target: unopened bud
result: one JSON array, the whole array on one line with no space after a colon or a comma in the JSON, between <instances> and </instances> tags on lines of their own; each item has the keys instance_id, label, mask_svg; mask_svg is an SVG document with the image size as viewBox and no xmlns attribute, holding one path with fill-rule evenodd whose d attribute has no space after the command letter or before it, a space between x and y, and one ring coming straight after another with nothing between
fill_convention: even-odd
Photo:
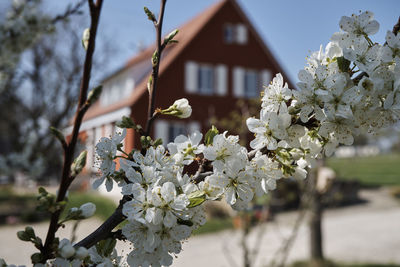
<instances>
[{"instance_id":1,"label":"unopened bud","mask_svg":"<svg viewBox=\"0 0 400 267\"><path fill-rule=\"evenodd\" d=\"M74 177L78 175L81 172L84 167L86 163L87 153L87 151L82 151L79 156L75 159L71 166L71 176Z\"/></svg>"},{"instance_id":2,"label":"unopened bud","mask_svg":"<svg viewBox=\"0 0 400 267\"><path fill-rule=\"evenodd\" d=\"M82 38L82 45L86 51L88 48L90 36L90 28L86 28L83 33Z\"/></svg>"}]
</instances>

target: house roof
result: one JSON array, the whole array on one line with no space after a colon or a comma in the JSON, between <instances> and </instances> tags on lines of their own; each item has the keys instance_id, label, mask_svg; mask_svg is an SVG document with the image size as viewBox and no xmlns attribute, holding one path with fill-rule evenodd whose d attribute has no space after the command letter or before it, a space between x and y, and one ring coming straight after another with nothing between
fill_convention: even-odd
<instances>
[{"instance_id":1,"label":"house roof","mask_svg":"<svg viewBox=\"0 0 400 267\"><path fill-rule=\"evenodd\" d=\"M288 78L270 51L245 14L236 2L235 0L221 0L216 3L179 28L179 33L175 38L179 43L167 46L163 53L163 57L161 61L159 72L159 77L187 46L192 42L195 37L206 25L215 14L222 9L224 5L231 4L235 7L235 9L241 17L248 28L255 37L269 58L272 65L284 75L287 80ZM147 93L147 77L137 84L129 97L105 107L100 107L99 101L91 107L85 115L84 120L86 120L129 106L133 106L140 97L145 93ZM152 55L155 49L155 44L153 44L134 57L127 61L127 63L103 81L107 81L133 66L146 60L151 64L150 61ZM146 77L150 76L150 71L149 73Z\"/></svg>"}]
</instances>

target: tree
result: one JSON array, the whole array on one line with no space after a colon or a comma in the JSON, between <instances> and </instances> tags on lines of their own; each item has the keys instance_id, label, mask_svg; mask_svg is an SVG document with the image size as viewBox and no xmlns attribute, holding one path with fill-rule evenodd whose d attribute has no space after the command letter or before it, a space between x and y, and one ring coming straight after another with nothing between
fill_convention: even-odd
<instances>
[{"instance_id":1,"label":"tree","mask_svg":"<svg viewBox=\"0 0 400 267\"><path fill-rule=\"evenodd\" d=\"M32 255L32 261L37 267L48 263L65 266L76 265L95 265L116 266L122 261L114 248L118 239L130 241L134 246L125 259L130 266L149 266L172 265L173 255L180 253L182 242L190 236L192 231L206 222L202 205L205 201L214 201L223 198L235 209L241 210L246 208L255 195L261 195L275 189L277 179L292 177L303 180L322 154L329 156L339 144L351 145L358 131L375 131L399 121L400 98L398 94L400 75L400 63L398 30L387 34L385 45L373 44L369 37L378 30L378 25L370 12L341 18L340 25L343 31L335 34L326 49L312 54L308 59L308 65L300 73L299 91L290 90L279 73L267 87L262 98L260 118L248 118L246 122L250 132L256 136L250 143L251 151L240 145L237 136L221 134L214 127L206 133L201 145L202 135L199 131L188 137L183 136L163 147L160 140L153 140L150 135L153 120L157 116L173 116L185 118L191 115L191 107L186 99L177 100L168 108L156 108L154 104L161 56L165 47L174 41L177 29L162 39L161 33L166 0L161 0L160 10L158 18L145 7L145 12L157 31L156 48L152 58L152 72L148 81L149 101L146 127L141 127L129 118L123 118L118 131L112 138L103 138L96 147L100 163L101 175L95 183L112 185L112 181L117 181L122 191L121 201L115 212L96 230L74 246L66 239L60 241L55 232L67 221L84 219L93 214L94 208L92 204L86 204L69 210L65 218L60 217L65 206L67 190L76 177L83 169L86 159L85 151L74 159L79 130L85 112L99 97L101 90L100 86L89 91L90 75L102 0L88 1L91 18L91 26L84 38L86 53L77 108L71 136L67 142L60 131L54 131L64 150L64 162L57 196L50 195L44 188L39 189L40 207L51 212L51 220L45 241L38 237L31 227L17 233L21 240L33 243L39 252ZM124 151L121 144L126 132L126 128L132 128L141 135L141 150ZM197 173L189 177L184 168L193 162L197 162L199 166ZM112 230L125 219L125 224L121 230ZM114 169L118 158L122 167L118 170ZM362 77L354 75L357 70L363 71Z\"/></svg>"},{"instance_id":2,"label":"tree","mask_svg":"<svg viewBox=\"0 0 400 267\"><path fill-rule=\"evenodd\" d=\"M38 10L35 16L46 18L39 22L41 28L26 30L38 34L25 46L21 47L10 60L10 66L6 68L9 78L6 86L4 86L0 98L1 109L0 122L1 134L0 139L3 144L0 158L4 166L1 171L13 175L16 170L26 172L29 177L46 183L57 176L62 163L62 158L59 152L61 147L51 135L50 126L60 129L65 128L76 104L76 99L79 93L78 89L80 81L79 75L82 71L81 59L84 55L81 46L81 38L78 34L78 24L84 24L83 19L73 21L66 19L74 14L81 14L82 0L73 7L69 6L63 15L50 19L50 15L41 14ZM108 54L109 44L102 42L99 47L102 53L94 62L95 67L103 64ZM24 10L28 9L41 10L41 1L28 2L20 7ZM42 29L50 29L42 33ZM20 14L24 18L28 15ZM19 39L15 42L24 42ZM95 79L100 77L96 74Z\"/></svg>"}]
</instances>

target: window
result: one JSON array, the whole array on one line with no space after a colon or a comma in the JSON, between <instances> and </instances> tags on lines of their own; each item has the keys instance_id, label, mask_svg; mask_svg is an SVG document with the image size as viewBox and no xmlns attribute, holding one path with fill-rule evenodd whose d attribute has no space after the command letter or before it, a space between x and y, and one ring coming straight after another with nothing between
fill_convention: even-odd
<instances>
[{"instance_id":1,"label":"window","mask_svg":"<svg viewBox=\"0 0 400 267\"><path fill-rule=\"evenodd\" d=\"M201 94L208 95L212 95L214 91L214 81L213 68L208 66L200 65L198 71L198 80L197 78L198 85L198 92Z\"/></svg>"},{"instance_id":2,"label":"window","mask_svg":"<svg viewBox=\"0 0 400 267\"><path fill-rule=\"evenodd\" d=\"M244 96L245 96L249 98L254 98L259 96L259 90L258 77L258 73L255 71L251 70L247 70L246 72L245 70L244 81Z\"/></svg>"},{"instance_id":3,"label":"window","mask_svg":"<svg viewBox=\"0 0 400 267\"><path fill-rule=\"evenodd\" d=\"M235 97L240 98L244 97L247 98L253 98L258 97L260 92L262 89L262 85L266 85L270 82L271 74L269 70L265 69L260 71L252 69L247 69L240 66L235 66L232 71L233 93Z\"/></svg>"},{"instance_id":4,"label":"window","mask_svg":"<svg viewBox=\"0 0 400 267\"><path fill-rule=\"evenodd\" d=\"M168 142L166 143L173 142L175 138L179 135L187 135L187 131L185 125L180 123L170 123L168 126Z\"/></svg>"},{"instance_id":5,"label":"window","mask_svg":"<svg viewBox=\"0 0 400 267\"><path fill-rule=\"evenodd\" d=\"M228 24L224 26L224 33L223 31L224 36L224 40L226 44L230 44L234 42L235 40L235 31L233 26L229 24Z\"/></svg>"},{"instance_id":6,"label":"window","mask_svg":"<svg viewBox=\"0 0 400 267\"><path fill-rule=\"evenodd\" d=\"M223 38L225 43L228 44L246 44L248 39L248 34L247 29L245 25L241 23L235 25L231 24L225 24L223 28Z\"/></svg>"},{"instance_id":7,"label":"window","mask_svg":"<svg viewBox=\"0 0 400 267\"><path fill-rule=\"evenodd\" d=\"M156 139L161 138L163 141L163 145L165 146L169 143L174 141L175 138L179 135L187 135L196 131L201 131L201 127L200 123L195 121L191 121L190 123L186 123L174 121L158 120L156 120L154 126L154 135Z\"/></svg>"},{"instance_id":8,"label":"window","mask_svg":"<svg viewBox=\"0 0 400 267\"><path fill-rule=\"evenodd\" d=\"M216 95L223 96L227 94L228 88L227 78L228 74L228 69L226 65L222 64L215 65L207 64L200 64L196 62L192 61L187 61L185 64L185 71L184 75L185 83L185 91L190 94L211 95Z\"/></svg>"}]
</instances>

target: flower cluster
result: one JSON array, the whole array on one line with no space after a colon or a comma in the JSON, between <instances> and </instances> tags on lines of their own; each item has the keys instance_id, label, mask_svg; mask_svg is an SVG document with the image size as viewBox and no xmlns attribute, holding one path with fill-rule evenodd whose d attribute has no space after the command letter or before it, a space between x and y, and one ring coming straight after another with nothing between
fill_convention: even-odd
<instances>
[{"instance_id":1,"label":"flower cluster","mask_svg":"<svg viewBox=\"0 0 400 267\"><path fill-rule=\"evenodd\" d=\"M173 256L182 250L182 242L190 236L193 230L205 223L205 216L201 205L207 200L223 199L236 210L246 209L253 198L275 189L278 179L292 177L296 179L306 179L308 168L312 168L319 157L332 154L339 144L351 145L359 133L372 132L397 122L400 114L400 37L388 31L385 45L373 43L369 36L377 32L379 26L370 11L349 17L342 17L340 24L341 32L335 33L326 48L313 53L307 59L307 66L299 72L298 90L291 89L285 84L281 74L277 74L262 93L262 103L259 117L246 119L247 127L256 136L250 143L251 151L240 145L238 137L222 133L213 128L204 136L198 131L188 136L180 135L165 147L151 142L142 151L123 152L120 146L126 132L104 139L96 146L102 175L95 183L96 187L106 180L107 189L111 189L113 181L118 183L125 200L122 211L127 221L121 232L134 246L126 259L130 266L168 266L172 264ZM186 99L181 99L160 113L184 118L190 115L191 108ZM122 153L119 171L115 167L116 153L119 149ZM187 165L200 167L195 174L187 172Z\"/></svg>"}]
</instances>

